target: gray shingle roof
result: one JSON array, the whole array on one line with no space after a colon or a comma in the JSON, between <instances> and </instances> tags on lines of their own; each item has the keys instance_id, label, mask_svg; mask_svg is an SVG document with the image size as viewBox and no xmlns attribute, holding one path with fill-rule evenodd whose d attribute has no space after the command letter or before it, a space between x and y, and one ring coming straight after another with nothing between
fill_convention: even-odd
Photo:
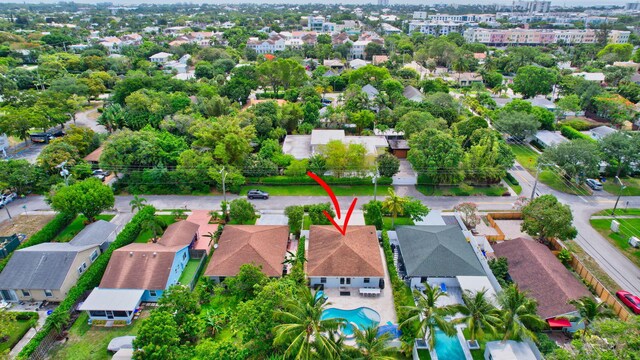
<instances>
[{"instance_id":1,"label":"gray shingle roof","mask_svg":"<svg viewBox=\"0 0 640 360\"><path fill-rule=\"evenodd\" d=\"M74 246L95 245L102 245L110 236L117 227L115 224L103 220L100 220L88 225L69 242Z\"/></svg>"},{"instance_id":2,"label":"gray shingle roof","mask_svg":"<svg viewBox=\"0 0 640 360\"><path fill-rule=\"evenodd\" d=\"M401 226L396 229L400 246L400 251L409 277L443 277L466 276L485 276L483 269L473 250L458 225L438 225L436 226Z\"/></svg>"},{"instance_id":3,"label":"gray shingle roof","mask_svg":"<svg viewBox=\"0 0 640 360\"><path fill-rule=\"evenodd\" d=\"M375 96L379 94L379 92L376 88L369 84L366 85L362 87L362 91L366 93L370 99L375 98Z\"/></svg>"}]
</instances>

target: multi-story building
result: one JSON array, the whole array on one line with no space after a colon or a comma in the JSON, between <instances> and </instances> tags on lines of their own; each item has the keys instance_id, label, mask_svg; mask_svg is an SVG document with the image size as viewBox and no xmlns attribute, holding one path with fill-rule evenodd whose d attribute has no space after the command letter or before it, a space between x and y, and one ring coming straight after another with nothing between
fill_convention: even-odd
<instances>
[{"instance_id":1,"label":"multi-story building","mask_svg":"<svg viewBox=\"0 0 640 360\"><path fill-rule=\"evenodd\" d=\"M488 22L492 22L496 21L496 15L492 14L470 14L460 15L438 14L431 15L427 15L427 19L431 21L454 22L473 23Z\"/></svg>"},{"instance_id":2,"label":"multi-story building","mask_svg":"<svg viewBox=\"0 0 640 360\"><path fill-rule=\"evenodd\" d=\"M322 16L317 16L311 15L309 16L308 17L308 29L313 31L322 32L323 30L323 26L325 22L325 18Z\"/></svg>"},{"instance_id":3,"label":"multi-story building","mask_svg":"<svg viewBox=\"0 0 640 360\"><path fill-rule=\"evenodd\" d=\"M428 15L426 11L414 11L413 14L413 19L418 20L426 20Z\"/></svg>"},{"instance_id":4,"label":"multi-story building","mask_svg":"<svg viewBox=\"0 0 640 360\"><path fill-rule=\"evenodd\" d=\"M453 32L462 33L465 28L465 24L461 23L454 22L434 21L427 21L423 22L409 22L409 33L413 32L418 31L425 34L436 35L446 35Z\"/></svg>"},{"instance_id":5,"label":"multi-story building","mask_svg":"<svg viewBox=\"0 0 640 360\"><path fill-rule=\"evenodd\" d=\"M592 29L582 30L559 30L537 29L506 29L502 30L482 29L469 29L464 32L465 41L470 42L475 42L499 46L500 45L541 45L561 42L567 44L595 43L597 40L596 31ZM612 30L609 34L609 43L624 43L628 42L630 33L629 31Z\"/></svg>"},{"instance_id":6,"label":"multi-story building","mask_svg":"<svg viewBox=\"0 0 640 360\"><path fill-rule=\"evenodd\" d=\"M285 50L285 38L279 37L272 37L268 39L264 40L254 37L249 38L247 42L247 48L250 48L256 51L257 54L273 54L274 52L281 51Z\"/></svg>"},{"instance_id":7,"label":"multi-story building","mask_svg":"<svg viewBox=\"0 0 640 360\"><path fill-rule=\"evenodd\" d=\"M634 3L627 3L625 7L626 10L640 10L640 3L636 3L638 2Z\"/></svg>"},{"instance_id":8,"label":"multi-story building","mask_svg":"<svg viewBox=\"0 0 640 360\"><path fill-rule=\"evenodd\" d=\"M522 10L530 12L535 12L544 13L550 11L551 1L547 0L539 0L525 1L519 0L521 1L514 2L513 7L516 10Z\"/></svg>"}]
</instances>

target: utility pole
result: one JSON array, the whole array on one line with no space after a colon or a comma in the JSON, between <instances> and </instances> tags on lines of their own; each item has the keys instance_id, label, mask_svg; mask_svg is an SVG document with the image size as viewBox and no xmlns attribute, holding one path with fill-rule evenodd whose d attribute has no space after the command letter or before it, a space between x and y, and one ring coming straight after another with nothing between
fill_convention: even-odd
<instances>
[{"instance_id":1,"label":"utility pole","mask_svg":"<svg viewBox=\"0 0 640 360\"><path fill-rule=\"evenodd\" d=\"M553 164L538 164L536 168L536 175L532 191L531 195L530 200L533 200L535 196L535 191L536 193L537 186L539 179L539 174L542 166L549 166Z\"/></svg>"},{"instance_id":2,"label":"utility pole","mask_svg":"<svg viewBox=\"0 0 640 360\"><path fill-rule=\"evenodd\" d=\"M616 181L620 184L620 189L611 215L614 216L615 216L615 212L617 208L619 201L624 189L626 189L626 187L622 182L618 176L615 177Z\"/></svg>"},{"instance_id":3,"label":"utility pole","mask_svg":"<svg viewBox=\"0 0 640 360\"><path fill-rule=\"evenodd\" d=\"M226 193L226 186L225 182L227 174L226 170L225 172L225 168L224 165L220 171L222 181L223 193L223 200L225 204L227 204ZM223 211L223 215L225 218L225 220L227 216L226 209Z\"/></svg>"},{"instance_id":4,"label":"utility pole","mask_svg":"<svg viewBox=\"0 0 640 360\"><path fill-rule=\"evenodd\" d=\"M12 220L12 217L8 209L8 204L6 204L5 207L5 209L10 220L11 218Z\"/></svg>"}]
</instances>

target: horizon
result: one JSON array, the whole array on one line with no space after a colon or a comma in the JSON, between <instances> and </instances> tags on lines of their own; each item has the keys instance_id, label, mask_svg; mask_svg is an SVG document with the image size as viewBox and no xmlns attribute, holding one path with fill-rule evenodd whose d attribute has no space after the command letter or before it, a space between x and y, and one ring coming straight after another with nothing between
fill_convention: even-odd
<instances>
[{"instance_id":1,"label":"horizon","mask_svg":"<svg viewBox=\"0 0 640 360\"><path fill-rule=\"evenodd\" d=\"M304 0L300 1L282 0L218 0L212 1L202 0L188 1L166 0L156 0L152 3L165 5L172 4L202 4L223 5L264 4L277 5L281 4L298 5L302 4L307 5L311 4L350 5L375 5L378 1L366 0L330 0L322 1ZM551 6L576 7L591 7L610 6L614 5L619 6L623 6L627 3L619 0L551 0ZM492 5L496 4L507 5L512 3L512 1L504 0L449 0L445 3L456 5ZM81 4L112 3L115 5L148 5L148 2L136 0L115 0L107 1L76 0L71 2ZM55 4L61 2L60 0L40 0L10 1L0 0L0 3L7 4ZM398 1L390 0L389 6L398 5L424 5L425 7L443 3L444 2L435 2L432 4L424 4L422 0L418 0Z\"/></svg>"}]
</instances>

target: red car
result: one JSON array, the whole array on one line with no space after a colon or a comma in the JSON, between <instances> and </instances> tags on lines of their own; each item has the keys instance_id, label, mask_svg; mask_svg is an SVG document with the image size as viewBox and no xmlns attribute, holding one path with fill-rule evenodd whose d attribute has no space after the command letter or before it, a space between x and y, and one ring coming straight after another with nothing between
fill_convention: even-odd
<instances>
[{"instance_id":1,"label":"red car","mask_svg":"<svg viewBox=\"0 0 640 360\"><path fill-rule=\"evenodd\" d=\"M626 305L636 314L640 314L640 298L626 291L621 290L616 293L617 297Z\"/></svg>"}]
</instances>

